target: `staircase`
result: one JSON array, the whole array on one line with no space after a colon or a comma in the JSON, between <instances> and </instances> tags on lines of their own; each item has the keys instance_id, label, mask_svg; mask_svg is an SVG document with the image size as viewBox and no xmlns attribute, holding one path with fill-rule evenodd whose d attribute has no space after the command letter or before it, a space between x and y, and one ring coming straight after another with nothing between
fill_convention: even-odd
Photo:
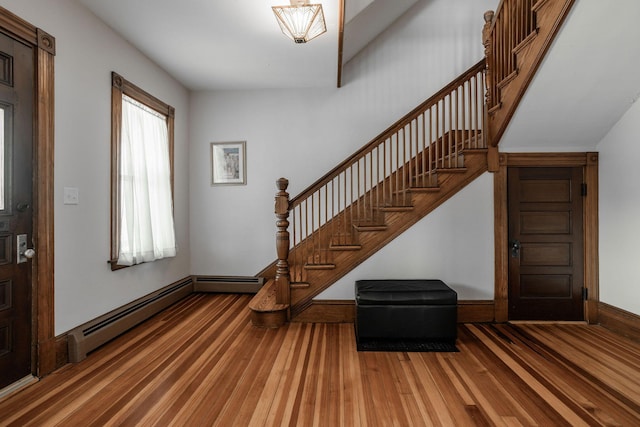
<instances>
[{"instance_id":1,"label":"staircase","mask_svg":"<svg viewBox=\"0 0 640 427\"><path fill-rule=\"evenodd\" d=\"M277 235L276 246L278 259L258 274L268 280L250 304L253 324L265 327L276 327L299 316L311 305L313 298L338 280L497 163L497 143L534 73L574 0L503 0L496 13L486 13L483 35L486 57L408 114L296 197L289 199L286 179L279 180L276 198Z\"/></svg>"}]
</instances>

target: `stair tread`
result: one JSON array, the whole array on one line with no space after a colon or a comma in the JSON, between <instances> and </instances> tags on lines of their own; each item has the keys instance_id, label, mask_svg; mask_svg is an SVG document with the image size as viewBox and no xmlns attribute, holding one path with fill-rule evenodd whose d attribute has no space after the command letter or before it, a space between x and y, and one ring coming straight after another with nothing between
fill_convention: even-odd
<instances>
[{"instance_id":1,"label":"stair tread","mask_svg":"<svg viewBox=\"0 0 640 427\"><path fill-rule=\"evenodd\" d=\"M516 54L521 51L528 45L532 43L538 35L539 31L537 28L536 28L517 45L513 50ZM542 3L544 2L539 2Z\"/></svg>"},{"instance_id":2,"label":"stair tread","mask_svg":"<svg viewBox=\"0 0 640 427\"><path fill-rule=\"evenodd\" d=\"M330 250L341 251L339 250L346 251L360 250L362 247L361 245L347 244L331 244L330 246Z\"/></svg>"},{"instance_id":3,"label":"stair tread","mask_svg":"<svg viewBox=\"0 0 640 427\"><path fill-rule=\"evenodd\" d=\"M513 71L499 82L495 85L499 88L503 88L506 86L518 76L518 69L516 69Z\"/></svg>"},{"instance_id":4,"label":"stair tread","mask_svg":"<svg viewBox=\"0 0 640 427\"><path fill-rule=\"evenodd\" d=\"M436 174L443 173L465 173L467 170L467 168L463 166L455 167L447 167L441 166L436 168L435 168L430 172L419 172L414 175L413 178L414 179L418 178L419 179L425 176L429 176L434 177L438 175Z\"/></svg>"},{"instance_id":5,"label":"stair tread","mask_svg":"<svg viewBox=\"0 0 640 427\"><path fill-rule=\"evenodd\" d=\"M290 283L290 288L293 289L306 289L310 287L311 286L310 283L306 282L296 282L294 283Z\"/></svg>"},{"instance_id":6,"label":"stair tread","mask_svg":"<svg viewBox=\"0 0 640 427\"><path fill-rule=\"evenodd\" d=\"M467 167L444 168L445 167L437 169L438 173L464 173L467 171Z\"/></svg>"},{"instance_id":7,"label":"stair tread","mask_svg":"<svg viewBox=\"0 0 640 427\"><path fill-rule=\"evenodd\" d=\"M327 263L318 263L316 264L308 263L304 265L304 268L308 270L326 270L335 269L336 265L335 264Z\"/></svg>"},{"instance_id":8,"label":"stair tread","mask_svg":"<svg viewBox=\"0 0 640 427\"><path fill-rule=\"evenodd\" d=\"M487 148L468 148L470 149L465 149L464 152L466 154L486 154L487 150Z\"/></svg>"},{"instance_id":9,"label":"stair tread","mask_svg":"<svg viewBox=\"0 0 640 427\"><path fill-rule=\"evenodd\" d=\"M386 212L401 212L410 211L414 210L414 206L384 206L377 208L381 211Z\"/></svg>"},{"instance_id":10,"label":"stair tread","mask_svg":"<svg viewBox=\"0 0 640 427\"><path fill-rule=\"evenodd\" d=\"M412 186L406 191L411 192L438 192L440 191L440 187L428 187Z\"/></svg>"},{"instance_id":11,"label":"stair tread","mask_svg":"<svg viewBox=\"0 0 640 427\"><path fill-rule=\"evenodd\" d=\"M288 304L280 304L276 303L276 290L275 281L271 280L261 288L259 292L253 297L249 304L250 309L255 312L270 312L286 310L288 308Z\"/></svg>"},{"instance_id":12,"label":"stair tread","mask_svg":"<svg viewBox=\"0 0 640 427\"><path fill-rule=\"evenodd\" d=\"M377 224L360 224L358 225L354 225L354 228L359 231L383 231L389 228L385 225L381 224L375 225Z\"/></svg>"},{"instance_id":13,"label":"stair tread","mask_svg":"<svg viewBox=\"0 0 640 427\"><path fill-rule=\"evenodd\" d=\"M496 112L502 108L502 102L497 102L494 106L490 108L487 112L489 115L493 115Z\"/></svg>"}]
</instances>

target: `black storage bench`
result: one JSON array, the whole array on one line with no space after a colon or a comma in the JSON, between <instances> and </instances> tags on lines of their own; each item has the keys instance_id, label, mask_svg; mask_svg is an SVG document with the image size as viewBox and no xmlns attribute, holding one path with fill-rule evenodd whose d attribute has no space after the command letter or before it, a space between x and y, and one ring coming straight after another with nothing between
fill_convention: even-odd
<instances>
[{"instance_id":1,"label":"black storage bench","mask_svg":"<svg viewBox=\"0 0 640 427\"><path fill-rule=\"evenodd\" d=\"M361 343L367 341L383 341L440 342L454 345L457 337L457 293L440 280L359 280L355 282L356 314L355 330L359 348Z\"/></svg>"}]
</instances>

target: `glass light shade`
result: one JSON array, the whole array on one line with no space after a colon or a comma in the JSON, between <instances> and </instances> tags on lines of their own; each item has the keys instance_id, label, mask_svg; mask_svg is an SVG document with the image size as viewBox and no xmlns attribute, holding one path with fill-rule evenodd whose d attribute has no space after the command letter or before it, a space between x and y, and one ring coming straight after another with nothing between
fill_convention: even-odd
<instances>
[{"instance_id":1,"label":"glass light shade","mask_svg":"<svg viewBox=\"0 0 640 427\"><path fill-rule=\"evenodd\" d=\"M326 26L323 13L322 4L307 4L307 2L302 2L293 0L291 6L273 6L272 8L282 32L289 38L296 43L305 43L326 32Z\"/></svg>"}]
</instances>

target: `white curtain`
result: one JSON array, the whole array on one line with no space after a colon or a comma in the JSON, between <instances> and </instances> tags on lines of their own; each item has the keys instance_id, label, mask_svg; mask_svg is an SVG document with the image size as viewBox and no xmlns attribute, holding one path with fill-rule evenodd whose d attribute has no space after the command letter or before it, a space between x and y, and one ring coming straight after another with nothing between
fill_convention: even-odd
<instances>
[{"instance_id":1,"label":"white curtain","mask_svg":"<svg viewBox=\"0 0 640 427\"><path fill-rule=\"evenodd\" d=\"M168 131L165 117L123 94L122 111L122 125L120 167L120 235L118 265L132 265L164 258L175 256L176 252L171 186Z\"/></svg>"}]
</instances>

